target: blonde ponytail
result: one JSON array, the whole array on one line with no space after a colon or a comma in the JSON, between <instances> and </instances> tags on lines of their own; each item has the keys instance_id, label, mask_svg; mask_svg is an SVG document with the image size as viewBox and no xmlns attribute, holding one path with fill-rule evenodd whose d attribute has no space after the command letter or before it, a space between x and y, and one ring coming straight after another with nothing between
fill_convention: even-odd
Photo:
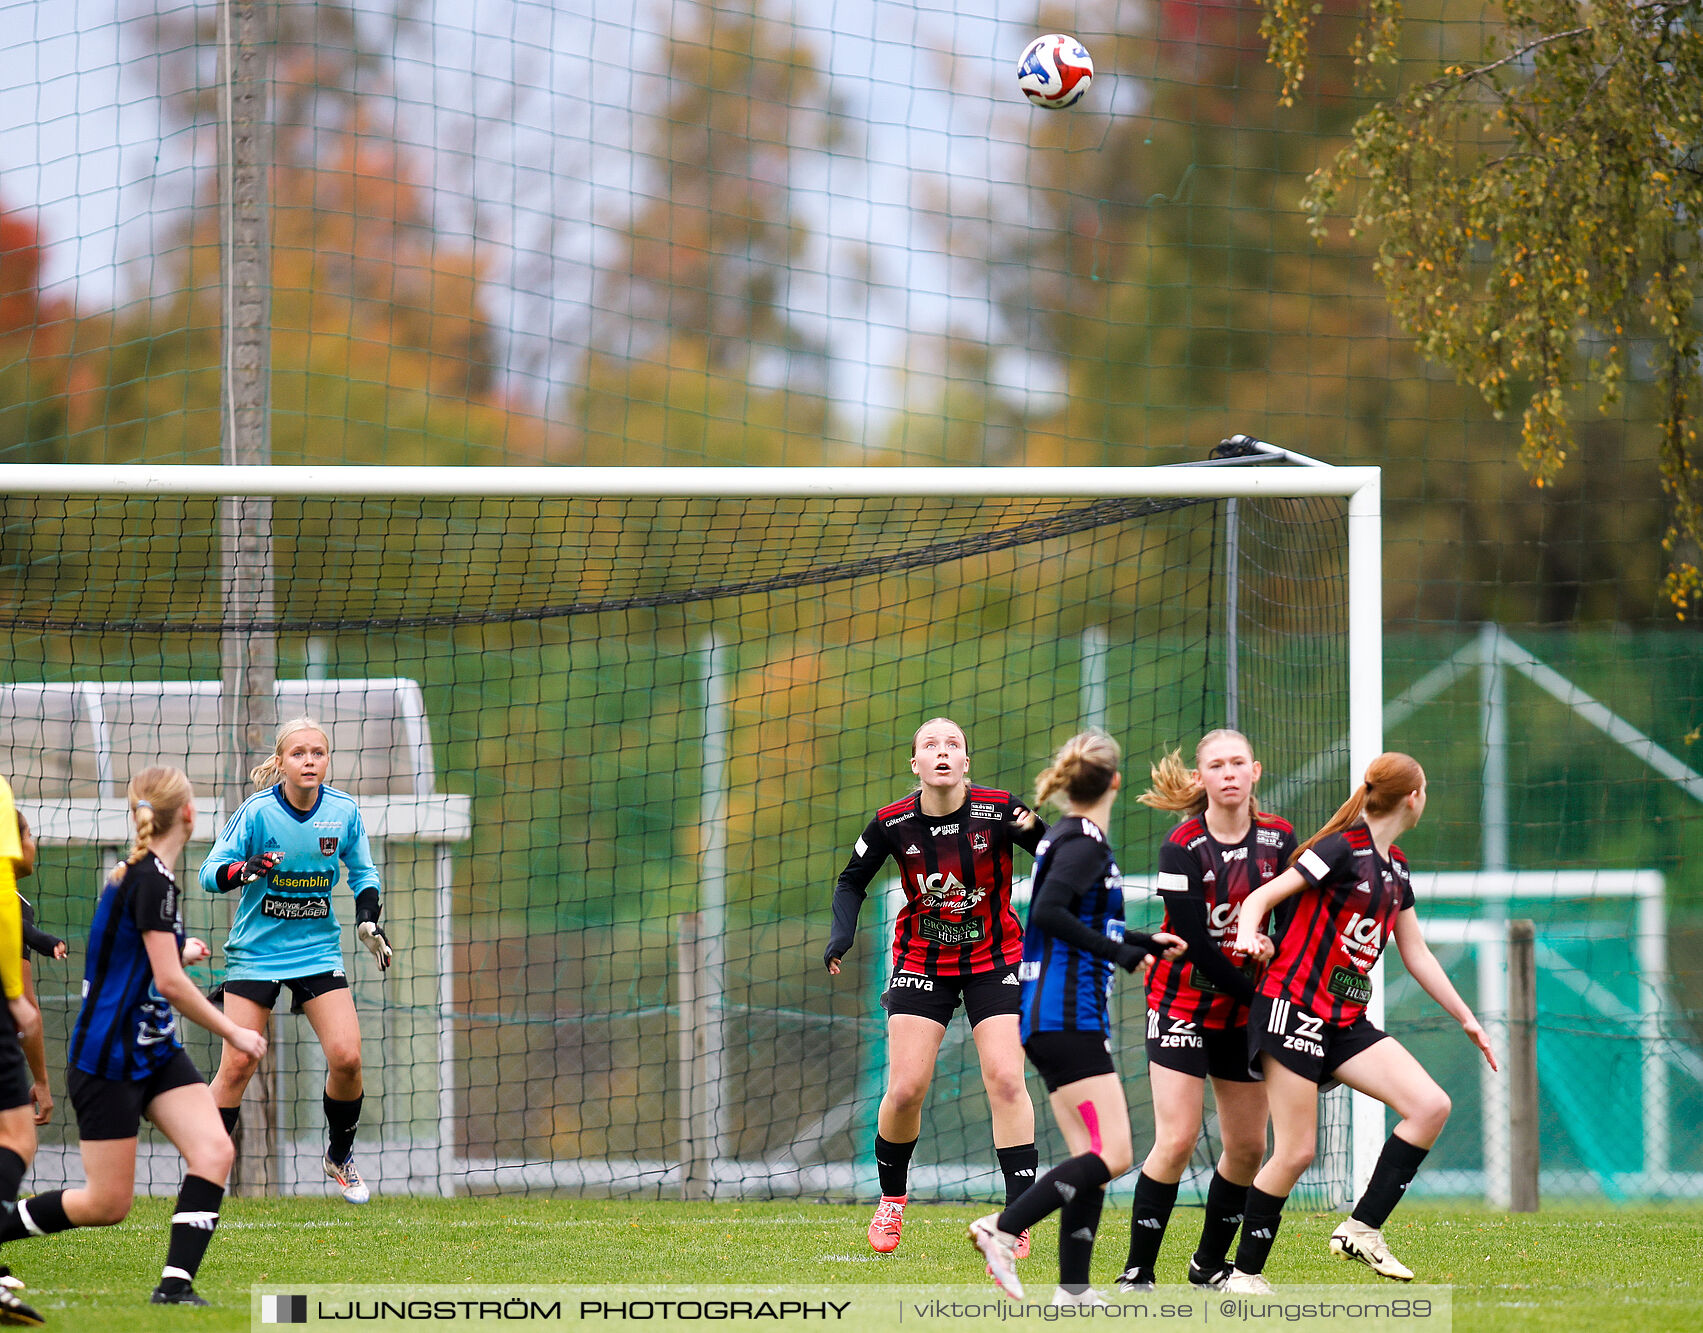
<instances>
[{"instance_id":1,"label":"blonde ponytail","mask_svg":"<svg viewBox=\"0 0 1703 1333\"><path fill-rule=\"evenodd\" d=\"M109 875L109 882L117 884L129 869L149 855L154 841L164 836L177 826L183 808L193 795L191 783L183 769L167 766L152 766L133 777L127 788L127 797L136 831L134 843L126 858Z\"/></svg>"},{"instance_id":2,"label":"blonde ponytail","mask_svg":"<svg viewBox=\"0 0 1703 1333\"><path fill-rule=\"evenodd\" d=\"M1149 789L1135 798L1141 803L1152 808L1189 816L1198 816L1204 812L1208 803L1206 792L1183 762L1180 748L1171 751L1150 767L1151 783Z\"/></svg>"},{"instance_id":3,"label":"blonde ponytail","mask_svg":"<svg viewBox=\"0 0 1703 1333\"><path fill-rule=\"evenodd\" d=\"M1139 802L1152 808L1192 817L1202 815L1210 804L1205 789L1195 776L1201 768L1201 756L1209 745L1225 740L1242 743L1253 758L1252 744L1243 733L1229 728L1219 728L1206 733L1196 744L1194 769L1187 768L1182 761L1180 748L1173 750L1150 768L1151 784L1148 790L1136 798ZM1259 808L1254 792L1249 792L1249 814L1258 814Z\"/></svg>"},{"instance_id":4,"label":"blonde ponytail","mask_svg":"<svg viewBox=\"0 0 1703 1333\"><path fill-rule=\"evenodd\" d=\"M1121 749L1111 737L1096 729L1075 735L1061 747L1050 764L1036 780L1035 804L1039 806L1062 792L1066 801L1081 806L1096 802L1110 787L1121 763ZM1053 801L1062 808L1064 802Z\"/></svg>"}]
</instances>

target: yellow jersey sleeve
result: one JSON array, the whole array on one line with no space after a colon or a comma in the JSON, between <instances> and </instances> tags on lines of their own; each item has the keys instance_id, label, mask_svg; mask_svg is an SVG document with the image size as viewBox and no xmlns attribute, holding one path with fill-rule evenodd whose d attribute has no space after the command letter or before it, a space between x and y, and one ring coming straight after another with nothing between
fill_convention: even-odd
<instances>
[{"instance_id":1,"label":"yellow jersey sleeve","mask_svg":"<svg viewBox=\"0 0 1703 1333\"><path fill-rule=\"evenodd\" d=\"M12 859L0 856L0 987L8 1001L23 995L22 952L22 915Z\"/></svg>"},{"instance_id":2,"label":"yellow jersey sleeve","mask_svg":"<svg viewBox=\"0 0 1703 1333\"><path fill-rule=\"evenodd\" d=\"M8 1001L23 994L22 959L22 915L16 886L15 861L23 856L18 832L17 815L11 788L4 778L0 778L0 987Z\"/></svg>"},{"instance_id":3,"label":"yellow jersey sleeve","mask_svg":"<svg viewBox=\"0 0 1703 1333\"><path fill-rule=\"evenodd\" d=\"M0 857L17 860L22 858L23 852L18 827L18 817L12 790L5 778L0 778Z\"/></svg>"}]
</instances>

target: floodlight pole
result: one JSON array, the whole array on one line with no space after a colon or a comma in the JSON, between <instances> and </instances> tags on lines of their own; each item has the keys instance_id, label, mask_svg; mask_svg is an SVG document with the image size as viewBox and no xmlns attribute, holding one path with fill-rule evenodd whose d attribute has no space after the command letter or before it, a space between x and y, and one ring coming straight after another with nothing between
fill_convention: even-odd
<instances>
[{"instance_id":1,"label":"floodlight pole","mask_svg":"<svg viewBox=\"0 0 1703 1333\"><path fill-rule=\"evenodd\" d=\"M221 460L225 466L263 466L270 463L270 255L268 188L273 146L269 115L274 0L227 0L219 9L221 289L222 293ZM270 730L276 725L274 636L231 627L273 618L275 598L271 527L272 499L264 495L223 495L219 498L222 610L220 717L224 774L221 793L227 817L246 797L248 771L272 748ZM276 1111L272 1081L279 1057L271 1055L247 1086L241 1107L239 1153L233 1173L233 1189L240 1194L269 1194L278 1185Z\"/></svg>"}]
</instances>

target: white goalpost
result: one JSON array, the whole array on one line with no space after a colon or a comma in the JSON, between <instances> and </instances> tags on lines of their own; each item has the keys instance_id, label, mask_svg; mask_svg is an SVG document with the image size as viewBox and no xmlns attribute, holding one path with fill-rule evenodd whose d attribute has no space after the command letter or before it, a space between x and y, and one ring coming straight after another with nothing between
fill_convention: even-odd
<instances>
[{"instance_id":1,"label":"white goalpost","mask_svg":"<svg viewBox=\"0 0 1703 1333\"><path fill-rule=\"evenodd\" d=\"M634 563L659 582L691 577L695 561L712 566L723 548L745 544L760 575L773 554L738 508L753 504L770 523L818 504L861 506L846 533L878 525L884 512L912 506L967 504L1236 501L1245 519L1255 502L1335 501L1344 543L1341 559L1346 697L1333 699L1332 708L1347 720L1347 745L1337 759L1346 772L1329 780L1350 783L1383 748L1382 559L1379 469L1366 467L1333 467L1263 445L1252 458L1202 465L1117 468L695 468L427 468L220 466L0 466L0 502L26 514L38 504L53 522L99 523L99 506L83 519L89 497L110 497L125 506L183 505L230 497L272 500L274 540L301 558L305 551L326 565L326 598L345 595L339 554L362 539L359 505L389 506L383 546L361 555L362 569L384 583L383 605L405 605L429 576L436 601L423 601L397 620L406 635L422 636L441 625L480 635L476 616L459 613L447 599L458 579L473 593L506 580L532 600L513 620L530 624L556 617L587 615L590 629L563 636L562 654L598 631L599 619L626 605L703 605L712 608L688 625L690 644L680 688L693 698L691 832L684 856L696 867L692 884L655 891L668 913L691 918L691 939L667 965L681 986L658 1003L620 1000L619 981L609 982L617 1001L584 1012L539 990L529 994L525 1014L512 1014L483 1000L471 981L462 992L450 975L455 969L531 966L526 937L511 930L493 943L453 938L469 911L455 896L472 874L456 866L463 857L480 858L480 797L466 778L447 784L414 765L389 794L375 798L374 815L391 839L420 842L429 848L418 888L429 892L414 910L436 977L421 976L409 994L410 1059L430 1063L431 1077L411 1083L407 1065L399 1065L385 1091L396 1098L420 1133L400 1157L389 1153L370 1176L376 1188L449 1193L510 1187L666 1191L712 1198L760 1196L790 1189L849 1187L829 1162L790 1162L784 1152L752 1153L750 1112L738 1108L751 1102L745 998L732 995L723 935L730 930L746 863L752 802L732 740L740 700L734 687L740 635L751 623L731 613L716 621L715 600L744 597L757 582L708 573L708 592L668 590L651 600L648 588L618 597L603 595L603 584L541 591L527 583L532 565L506 568L504 550L488 556L480 542L480 526L507 501L527 505L533 524L526 553L536 563L550 529L536 516L578 503L644 502L646 527L631 540L614 520L562 528L560 558L589 562L630 539ZM661 1007L669 1010L670 1071L654 1079L640 1071L601 1068L588 1056L576 1053L575 1078L613 1087L630 1111L599 1112L614 1123L589 1126L588 1117L540 1104L510 1108L501 1075L482 1075L474 1088L465 1070L483 1061L563 1059L565 1036L548 1047L539 1045L570 1021L586 1031L593 1024L641 1023ZM1118 703L1119 642L1108 640L1104 625L1090 621L1069 631L1081 678L1037 685L1071 701L1058 706L1073 723L1124 727ZM0 635L32 646L14 648L5 669L16 690L27 679L26 655L42 656L41 641L68 624L70 633L84 633L91 598L105 603L103 587L76 589L67 573L65 598L82 601L60 615L51 599L39 599L0 623ZM1344 1176L1329 1183L1333 1204L1356 1193L1369 1176L1384 1140L1384 1107L1356 1095L1349 1111ZM1233 712L1240 682L1256 680L1266 665L1237 631L1237 588L1233 573L1224 606L1211 601L1214 643L1222 633L1226 651L1210 664L1229 679L1212 687L1227 692ZM106 845L117 830L109 807L122 789L123 774L107 772L99 819L85 827L76 802L36 804L46 839ZM374 625L388 625L382 610L335 611L314 606L292 612L287 580L279 579L278 610L266 613L263 632L281 636L345 632L364 615ZM172 662L170 607L138 601L132 610L113 593L112 624L133 623L151 651ZM389 563L408 552L407 515L391 512L410 502L459 542L450 554L427 552L419 567ZM813 1120L806 1095L788 1092L783 1058L763 1085L802 1129L776 1132L781 1141L805 1142L811 1124L840 1126L832 1105ZM549 1118L542 1129L528 1124L524 1143L510 1143L496 1130L489 1145L473 1147L471 1132L456 1128L462 1117L520 1115ZM184 732L185 760L212 775L229 768L217 727ZM323 520L310 539L326 545L309 551L310 534L290 531L287 506L297 503L355 506L357 517ZM80 671L74 661L53 664L57 677L44 675L40 689L105 690L98 664ZM831 568L833 580L854 581L860 560L878 568L880 561L830 535L822 558L844 560ZM808 572L786 570L772 583L794 598L777 623L798 612L823 584ZM625 949L640 926L619 915L625 889L611 897L610 918L593 924L614 949ZM182 633L192 636L239 633L229 608L190 616ZM417 737L430 733L441 755L446 722L429 714L416 686L407 704ZM620 1115L651 1116L650 1101L675 1106L657 1134L621 1134ZM477 876L502 872L535 874L522 853L486 850ZM701 503L727 515L688 533L697 546L671 540L698 522L699 509L666 509L671 502ZM1079 528L1052 529L1036 523L1037 535L1022 539L1053 553ZM845 851L836 839L817 834L808 853L818 864L832 861ZM1119 735L1132 759L1170 736ZM15 727L0 738L17 755L41 741ZM600 1143L634 1142L594 1160L584 1146L593 1128ZM188 671L217 706L217 671ZM636 1038L611 1038L614 1060L636 1058ZM626 687L634 670L618 661L609 669L611 691ZM1243 539L1233 525L1215 559L1234 558ZM612 954L596 963L580 959L581 973L617 971ZM476 745L477 737L463 734L459 743L502 764L507 757ZM1125 862L1144 867L1151 848L1123 848ZM300 1173L280 1161L276 1183L291 1189ZM458 505L474 506L468 517L439 521L440 510ZM575 927L564 925L553 937L566 957ZM485 652L498 656L511 651L512 638L499 635ZM295 690L292 669L280 664L278 690ZM1383 990L1378 985L1368 1016L1382 1022ZM931 570L927 550L898 568ZM620 885L640 870L619 866L609 872ZM361 682L390 677L390 670L359 670ZM997 544L974 547L975 559L1009 548ZM489 909L493 920L521 909L500 904ZM677 532L666 529L676 511L688 515ZM1140 1068L1134 1052L1125 1051L1126 1073ZM827 912L825 890L813 910L819 919ZM422 746L410 752L429 765L431 750ZM1042 554L1033 567L1043 571L1056 554ZM525 1030L505 1031L505 1021L530 1024ZM538 914L546 911L528 897L522 905ZM687 940L684 929L669 928L676 943ZM315 682L315 689L335 689L340 682ZM733 1085L746 1079L742 1104ZM140 598L160 591L138 584ZM870 936L861 947L885 949ZM553 963L559 986L565 964ZM838 821L862 813L839 810ZM159 672L143 679L168 684ZM192 661L200 647L181 650ZM163 531L180 520L162 518ZM966 558L955 550L940 560ZM427 669L417 665L396 679ZM843 1128L820 1133L823 1142ZM426 653L408 640L408 652Z\"/></svg>"}]
</instances>

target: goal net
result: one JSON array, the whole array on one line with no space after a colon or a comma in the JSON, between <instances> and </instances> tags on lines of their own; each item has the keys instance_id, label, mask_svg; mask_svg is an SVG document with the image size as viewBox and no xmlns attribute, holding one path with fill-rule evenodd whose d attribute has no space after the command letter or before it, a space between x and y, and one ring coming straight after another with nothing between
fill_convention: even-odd
<instances>
[{"instance_id":1,"label":"goal net","mask_svg":"<svg viewBox=\"0 0 1703 1333\"><path fill-rule=\"evenodd\" d=\"M967 729L977 782L1028 792L1051 750L1082 725L1102 725L1124 745L1133 790L1158 754L1230 721L1250 735L1296 826L1314 828L1346 791L1351 765L1375 751L1378 680L1376 472L1293 466L1212 466L1156 469L812 471L0 469L0 757L42 845L30 892L43 926L74 941L71 961L35 960L53 1063L64 1051L99 874L128 839L124 782L152 761L186 764L202 796L199 828L180 874L189 882L233 799L220 665L236 641L275 665L260 721L305 711L324 717L333 748L331 780L356 796L371 831L397 963L384 979L352 948L347 965L363 1025L367 1101L358 1152L375 1190L437 1192L561 1190L704 1197L868 1196L886 1050L880 1005L891 943L873 892L841 976L822 965L832 883L870 813L908 790L908 740L920 720L945 713ZM990 1199L999 1193L985 1095L961 1019L943 1050L914 1163L917 1194ZM322 1056L306 1024L280 1007L257 1093L268 1106L268 1186L320 1189ZM266 597L233 601L217 496L235 488L270 496ZM1119 804L1112 838L1130 882L1131 923L1156 925L1158 904L1144 889L1169 822L1130 800ZM1149 1131L1140 991L1123 988L1116 1037L1140 1141ZM1306 1198L1334 1205L1352 1174L1346 1103L1332 1102ZM202 984L220 979L227 904L191 888L186 924L215 945ZM62 1119L45 1129L37 1187L78 1177ZM217 1046L192 1029L191 1053L210 1072ZM161 1160L150 1183L174 1189L179 1168ZM1063 1150L1042 1112L1042 1161Z\"/></svg>"}]
</instances>

